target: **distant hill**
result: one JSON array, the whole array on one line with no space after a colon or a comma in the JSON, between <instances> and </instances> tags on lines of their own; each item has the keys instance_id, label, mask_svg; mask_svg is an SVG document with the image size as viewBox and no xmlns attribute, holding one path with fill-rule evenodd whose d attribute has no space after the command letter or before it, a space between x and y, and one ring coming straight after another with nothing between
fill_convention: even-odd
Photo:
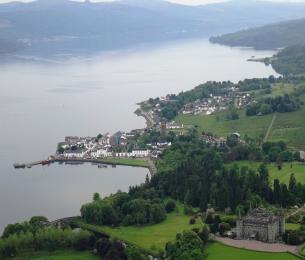
<instances>
[{"instance_id":1,"label":"distant hill","mask_svg":"<svg viewBox=\"0 0 305 260\"><path fill-rule=\"evenodd\" d=\"M294 20L265 26L253 29L245 30L234 33L226 34L222 36L210 38L211 42L232 46L240 46L253 47L257 49L274 49L281 48L294 45L305 45L305 19L297 19L299 20Z\"/></svg>"},{"instance_id":2,"label":"distant hill","mask_svg":"<svg viewBox=\"0 0 305 260\"><path fill-rule=\"evenodd\" d=\"M141 43L159 42L184 38L208 37L275 22L296 18L305 17L305 4L289 4L258 1L237 1L194 7L174 4L160 0L125 0L108 3L74 2L66 0L39 0L29 3L22 3L14 2L6 4L0 4L0 38L26 42L30 50L45 52L63 52L71 50L89 51L113 49L131 46Z\"/></svg>"}]
</instances>

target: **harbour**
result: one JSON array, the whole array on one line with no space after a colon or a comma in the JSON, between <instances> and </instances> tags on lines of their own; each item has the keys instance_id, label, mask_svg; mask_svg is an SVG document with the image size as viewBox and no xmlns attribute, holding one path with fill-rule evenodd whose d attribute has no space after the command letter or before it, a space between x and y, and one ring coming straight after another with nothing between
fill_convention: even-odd
<instances>
[{"instance_id":1,"label":"harbour","mask_svg":"<svg viewBox=\"0 0 305 260\"><path fill-rule=\"evenodd\" d=\"M70 165L79 165L87 163L91 163L91 165L96 166L100 169L105 169L109 166L114 168L119 165L120 166L126 166L143 168L147 168L151 175L155 175L157 170L153 161L149 158L144 158L140 160L138 159L130 159L128 163L121 161L116 158L111 158L107 160L103 159L83 158L63 158L52 156L51 155L49 159L34 162L24 163L14 163L13 166L16 169L20 169L31 168L35 166L49 166L54 163ZM143 164L139 165L139 163L140 162ZM148 164L144 164L145 161Z\"/></svg>"}]
</instances>

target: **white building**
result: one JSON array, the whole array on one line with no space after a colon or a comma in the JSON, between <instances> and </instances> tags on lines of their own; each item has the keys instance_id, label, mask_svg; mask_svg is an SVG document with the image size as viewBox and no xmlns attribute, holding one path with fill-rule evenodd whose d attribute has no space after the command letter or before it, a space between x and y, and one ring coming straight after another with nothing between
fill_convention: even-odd
<instances>
[{"instance_id":1,"label":"white building","mask_svg":"<svg viewBox=\"0 0 305 260\"><path fill-rule=\"evenodd\" d=\"M85 154L85 151L81 150L77 150L73 151L65 151L63 154L64 157L69 159L78 158L83 158Z\"/></svg>"},{"instance_id":2,"label":"white building","mask_svg":"<svg viewBox=\"0 0 305 260\"><path fill-rule=\"evenodd\" d=\"M150 155L150 151L145 149L136 149L138 150L133 150L132 153L132 157L141 158L148 157Z\"/></svg>"}]
</instances>

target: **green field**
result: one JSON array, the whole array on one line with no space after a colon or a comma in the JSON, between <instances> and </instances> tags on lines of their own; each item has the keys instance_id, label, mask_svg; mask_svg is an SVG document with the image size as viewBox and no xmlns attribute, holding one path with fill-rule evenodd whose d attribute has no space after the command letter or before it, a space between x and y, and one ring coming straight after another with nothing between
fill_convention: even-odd
<instances>
[{"instance_id":1,"label":"green field","mask_svg":"<svg viewBox=\"0 0 305 260\"><path fill-rule=\"evenodd\" d=\"M298 148L305 151L305 108L298 111L290 113L278 113L272 129L269 137L271 141L277 141L282 140L288 143L289 146Z\"/></svg>"},{"instance_id":2,"label":"green field","mask_svg":"<svg viewBox=\"0 0 305 260\"><path fill-rule=\"evenodd\" d=\"M298 182L305 184L305 164L297 163L299 162L295 162L292 164L292 168L290 167L290 163L284 163L283 166L282 170L279 171L275 163L269 164L268 165L269 174L271 181L276 178L277 178L282 182L286 183L287 184L289 183L289 179L291 174L294 173L296 178ZM262 163L256 162L244 161L240 161L240 162L233 163L236 164L240 167L245 166L247 166L252 169L256 170L260 167L258 166Z\"/></svg>"},{"instance_id":3,"label":"green field","mask_svg":"<svg viewBox=\"0 0 305 260\"><path fill-rule=\"evenodd\" d=\"M274 253L260 252L242 249L240 249L228 246L218 243L214 242L216 243L209 243L206 249L207 256L206 260L258 260L256 259L263 260L294 260L299 259L299 258L288 253Z\"/></svg>"},{"instance_id":4,"label":"green field","mask_svg":"<svg viewBox=\"0 0 305 260\"><path fill-rule=\"evenodd\" d=\"M100 161L106 164L108 163L109 164L125 165L129 166L144 167L148 168L147 167L149 166L147 160L137 159L119 158L107 158Z\"/></svg>"},{"instance_id":5,"label":"green field","mask_svg":"<svg viewBox=\"0 0 305 260\"><path fill-rule=\"evenodd\" d=\"M221 112L211 115L206 116L194 115L178 115L175 120L179 124L198 126L200 131L211 132L219 136L226 137L234 132L238 132L243 136L246 134L254 138L261 138L265 136L273 116L272 114L261 116L248 117L245 115L245 111L239 111L239 119L230 121L226 120L226 112ZM296 148L301 150L305 150L305 107L303 106L301 110L289 113L277 113L275 121L270 132L268 141L284 141L292 148ZM270 96L273 97L293 93L298 86L291 84L278 83L278 84L273 85L271 94L263 96L266 97ZM298 98L305 101L305 95L303 95Z\"/></svg>"},{"instance_id":6,"label":"green field","mask_svg":"<svg viewBox=\"0 0 305 260\"><path fill-rule=\"evenodd\" d=\"M286 230L298 230L301 226L301 224L287 223L284 225L286 226Z\"/></svg>"},{"instance_id":7,"label":"green field","mask_svg":"<svg viewBox=\"0 0 305 260\"><path fill-rule=\"evenodd\" d=\"M186 216L183 211L183 207L179 206L178 210L168 215L166 220L159 224L139 227L133 226L114 228L109 227L105 226L97 226L85 224L82 222L77 222L82 228L107 234L114 238L117 238L131 244L151 252L157 253L161 250L163 250L167 242L175 239L177 233L194 228L198 228L202 227L202 223L198 218L195 225L189 225L190 216Z\"/></svg>"},{"instance_id":8,"label":"green field","mask_svg":"<svg viewBox=\"0 0 305 260\"><path fill-rule=\"evenodd\" d=\"M25 254L19 257L14 258L10 258L10 259L19 260L72 260L70 259L77 260L95 260L100 259L99 257L92 255L92 253L87 251L83 252L79 251L60 250L62 251L48 252L37 252L33 253Z\"/></svg>"},{"instance_id":9,"label":"green field","mask_svg":"<svg viewBox=\"0 0 305 260\"><path fill-rule=\"evenodd\" d=\"M243 136L246 134L255 138L263 138L268 128L272 118L272 114L265 116L261 116L247 117L244 112L245 111L240 111L240 118L237 120L225 120L225 113L223 112L212 115L205 116L195 115L180 115L174 120L177 122L185 125L189 125L198 126L199 131L211 132L216 135L225 137L235 132L239 132Z\"/></svg>"},{"instance_id":10,"label":"green field","mask_svg":"<svg viewBox=\"0 0 305 260\"><path fill-rule=\"evenodd\" d=\"M269 96L273 97L280 96L286 94L292 94L296 87L292 84L278 83L279 84L274 84L272 87L272 93L269 95L265 95L265 97L269 97Z\"/></svg>"}]
</instances>

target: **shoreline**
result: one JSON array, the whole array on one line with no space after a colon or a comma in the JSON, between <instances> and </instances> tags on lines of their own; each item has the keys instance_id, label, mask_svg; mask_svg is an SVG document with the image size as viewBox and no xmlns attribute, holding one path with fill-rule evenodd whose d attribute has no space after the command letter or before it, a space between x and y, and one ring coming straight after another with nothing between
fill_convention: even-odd
<instances>
[{"instance_id":1,"label":"shoreline","mask_svg":"<svg viewBox=\"0 0 305 260\"><path fill-rule=\"evenodd\" d=\"M152 159L148 158L137 159L131 158L122 158L110 157L108 158L93 159L87 158L89 159L75 158L70 159L64 158L52 158L48 160L43 160L38 162L26 164L19 164L18 166L14 165L15 168L18 169L30 168L34 166L40 165L44 166L56 163L62 164L63 163L67 164L72 163L80 164L89 163L95 163L98 165L109 165L114 167L118 165L119 166L127 166L132 167L145 168L149 170L151 176L155 175L157 172L154 161Z\"/></svg>"},{"instance_id":2,"label":"shoreline","mask_svg":"<svg viewBox=\"0 0 305 260\"><path fill-rule=\"evenodd\" d=\"M134 113L139 117L143 117L145 120L145 125L146 125L145 129L149 128L155 125L155 123L152 118L151 118L146 114L148 113L145 113L141 107L141 105L140 104L136 104L140 106L139 107Z\"/></svg>"}]
</instances>

